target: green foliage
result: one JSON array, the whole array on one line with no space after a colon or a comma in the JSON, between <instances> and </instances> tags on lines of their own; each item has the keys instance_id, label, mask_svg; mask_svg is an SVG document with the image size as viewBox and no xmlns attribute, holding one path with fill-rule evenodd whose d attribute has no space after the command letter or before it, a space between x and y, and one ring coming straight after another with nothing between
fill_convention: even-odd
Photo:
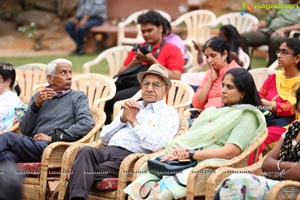
<instances>
[{"instance_id":1,"label":"green foliage","mask_svg":"<svg viewBox=\"0 0 300 200\"><path fill-rule=\"evenodd\" d=\"M36 24L33 22L31 22L30 25L27 25L21 26L17 29L24 34L30 39L33 40L34 44L34 49L36 50L40 50L41 48L41 42L40 38L37 33L37 31Z\"/></svg>"}]
</instances>

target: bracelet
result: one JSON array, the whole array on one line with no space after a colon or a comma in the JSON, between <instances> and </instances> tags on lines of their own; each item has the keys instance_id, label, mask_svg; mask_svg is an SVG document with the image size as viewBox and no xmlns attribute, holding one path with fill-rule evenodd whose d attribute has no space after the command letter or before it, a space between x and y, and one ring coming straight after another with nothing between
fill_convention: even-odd
<instances>
[{"instance_id":1,"label":"bracelet","mask_svg":"<svg viewBox=\"0 0 300 200\"><path fill-rule=\"evenodd\" d=\"M281 172L280 163L282 160L278 160L277 163L277 169L280 173Z\"/></svg>"},{"instance_id":2,"label":"bracelet","mask_svg":"<svg viewBox=\"0 0 300 200\"><path fill-rule=\"evenodd\" d=\"M273 110L273 107L275 111L276 109L276 102L275 101L271 101L271 105L272 109L270 110Z\"/></svg>"}]
</instances>

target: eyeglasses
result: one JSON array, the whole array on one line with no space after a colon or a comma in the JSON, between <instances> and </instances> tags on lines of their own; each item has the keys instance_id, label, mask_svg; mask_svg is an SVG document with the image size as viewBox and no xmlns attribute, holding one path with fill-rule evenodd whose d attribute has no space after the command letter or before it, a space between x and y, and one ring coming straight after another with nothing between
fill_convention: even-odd
<instances>
[{"instance_id":1,"label":"eyeglasses","mask_svg":"<svg viewBox=\"0 0 300 200\"><path fill-rule=\"evenodd\" d=\"M284 55L290 55L288 54L293 55L295 54L293 53L288 52L286 49L285 49L278 49L276 52L276 56L277 54Z\"/></svg>"},{"instance_id":2,"label":"eyeglasses","mask_svg":"<svg viewBox=\"0 0 300 200\"><path fill-rule=\"evenodd\" d=\"M143 82L141 83L142 87L143 88L147 89L151 86L149 85L152 85L152 88L155 90L157 90L164 86L165 86L167 85L162 85L158 82L153 82L152 84L149 82Z\"/></svg>"}]
</instances>

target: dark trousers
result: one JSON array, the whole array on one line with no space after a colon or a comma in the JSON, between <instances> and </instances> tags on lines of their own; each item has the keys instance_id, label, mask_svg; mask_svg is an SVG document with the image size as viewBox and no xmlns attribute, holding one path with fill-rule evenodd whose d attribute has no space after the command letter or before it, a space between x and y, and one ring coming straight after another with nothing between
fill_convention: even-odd
<instances>
[{"instance_id":1,"label":"dark trousers","mask_svg":"<svg viewBox=\"0 0 300 200\"><path fill-rule=\"evenodd\" d=\"M105 178L113 178L118 176L120 165L123 159L128 155L133 153L123 148L111 146L106 147L98 148L89 147L85 147L80 150L76 156L75 160L72 167L71 175L64 199L67 200L71 199L74 197L79 197L87 199L93 183L104 179Z\"/></svg>"},{"instance_id":2,"label":"dark trousers","mask_svg":"<svg viewBox=\"0 0 300 200\"><path fill-rule=\"evenodd\" d=\"M138 86L132 86L134 87L129 87L125 89L119 90L117 91L115 97L110 100L106 102L104 110L106 114L106 119L105 124L110 124L112 120L113 108L115 102L129 98L131 98L134 94L140 90L140 87Z\"/></svg>"},{"instance_id":3,"label":"dark trousers","mask_svg":"<svg viewBox=\"0 0 300 200\"><path fill-rule=\"evenodd\" d=\"M41 156L45 147L47 146L48 142L46 141L37 141L30 137L14 134L16 133L14 133L7 132L0 135L0 162L6 161L7 160L11 160L17 162L40 162L41 160Z\"/></svg>"},{"instance_id":4,"label":"dark trousers","mask_svg":"<svg viewBox=\"0 0 300 200\"><path fill-rule=\"evenodd\" d=\"M91 27L101 25L103 22L104 21L100 18L89 18L85 26L79 26L76 31L75 23L72 21L65 24L65 29L76 44L78 50L79 49L83 49L84 43L84 39L87 34L87 32Z\"/></svg>"},{"instance_id":5,"label":"dark trousers","mask_svg":"<svg viewBox=\"0 0 300 200\"><path fill-rule=\"evenodd\" d=\"M271 34L268 34L261 31L258 31L254 32L249 32L241 34L241 46L244 52L245 51L249 56L249 47L258 47L262 45L268 45L268 55L269 59L267 65L268 66L269 66L277 59L276 50L278 50L280 46L280 44L287 38L285 37L275 36L271 37Z\"/></svg>"}]
</instances>

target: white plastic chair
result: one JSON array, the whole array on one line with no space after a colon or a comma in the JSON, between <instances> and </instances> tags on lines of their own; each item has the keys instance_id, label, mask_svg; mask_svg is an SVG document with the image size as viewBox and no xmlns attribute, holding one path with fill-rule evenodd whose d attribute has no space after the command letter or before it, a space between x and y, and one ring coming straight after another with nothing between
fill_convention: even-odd
<instances>
[{"instance_id":1,"label":"white plastic chair","mask_svg":"<svg viewBox=\"0 0 300 200\"><path fill-rule=\"evenodd\" d=\"M190 67L192 66L193 60L193 55L191 51L187 50L187 51L188 58L184 66L184 68L185 70Z\"/></svg>"},{"instance_id":2,"label":"white plastic chair","mask_svg":"<svg viewBox=\"0 0 300 200\"><path fill-rule=\"evenodd\" d=\"M261 88L265 80L272 74L276 73L276 70L272 68L257 68L249 70L249 72L253 77L255 83L258 90Z\"/></svg>"},{"instance_id":3,"label":"white plastic chair","mask_svg":"<svg viewBox=\"0 0 300 200\"><path fill-rule=\"evenodd\" d=\"M90 68L102 62L102 61L106 61L108 65L109 69L109 77L112 77L117 74L119 70L122 66L124 61L127 56L129 51L131 51L133 47L131 46L125 45L123 46L118 46L107 49L99 54L94 60L86 62L83 65L83 72L86 73L90 73Z\"/></svg>"},{"instance_id":4,"label":"white plastic chair","mask_svg":"<svg viewBox=\"0 0 300 200\"><path fill-rule=\"evenodd\" d=\"M179 114L183 114L184 110L190 107L191 103L192 103L192 99L194 95L194 91L191 86L184 82L179 80L171 80L172 84L172 86L169 91L167 97L165 97L166 103L171 106L172 106L177 110ZM128 99L124 100L117 101L114 105L113 116L114 119L117 116L121 109L121 108ZM142 98L142 94L140 89L134 96L130 98L136 101L137 101Z\"/></svg>"},{"instance_id":5,"label":"white plastic chair","mask_svg":"<svg viewBox=\"0 0 300 200\"><path fill-rule=\"evenodd\" d=\"M125 21L119 23L118 26L118 45L129 44L133 45L139 43L143 42L144 40L141 33L140 26L137 22L138 16L143 13L149 11L147 10L140 10L142 11L137 11L128 16ZM136 33L137 33L136 37L126 37L125 35L125 31L126 27L135 29ZM167 13L165 11L159 10L155 10L157 11L164 17L169 21L171 21L171 16ZM129 26L133 24L135 24L135 27L131 27Z\"/></svg>"},{"instance_id":6,"label":"white plastic chair","mask_svg":"<svg viewBox=\"0 0 300 200\"><path fill-rule=\"evenodd\" d=\"M243 57L242 58L241 60L243 61L243 66L242 67L248 70L248 69L250 65L250 61L251 61L249 56L243 51L238 52L243 55L239 56L239 57Z\"/></svg>"},{"instance_id":7,"label":"white plastic chair","mask_svg":"<svg viewBox=\"0 0 300 200\"><path fill-rule=\"evenodd\" d=\"M171 22L171 26L173 27L177 27L180 29L183 25L186 29L186 36L184 40L183 39L184 44L188 46L190 49L194 58L198 57L197 56L197 52L194 48L194 46L192 40L193 40L198 43L203 44L210 36L210 28L215 20L216 20L216 16L212 11L206 10L202 9L204 10L198 10L192 11L185 13L176 19L175 21ZM193 66L194 66L198 65L197 61L195 58L193 61Z\"/></svg>"},{"instance_id":8,"label":"white plastic chair","mask_svg":"<svg viewBox=\"0 0 300 200\"><path fill-rule=\"evenodd\" d=\"M239 33L243 33L246 32L251 31L252 26L258 23L260 21L254 15L247 13L242 16L241 16L240 12L234 12L230 13L224 14L218 17L214 25L216 26L219 24L223 25L227 25L229 24L235 26Z\"/></svg>"}]
</instances>

